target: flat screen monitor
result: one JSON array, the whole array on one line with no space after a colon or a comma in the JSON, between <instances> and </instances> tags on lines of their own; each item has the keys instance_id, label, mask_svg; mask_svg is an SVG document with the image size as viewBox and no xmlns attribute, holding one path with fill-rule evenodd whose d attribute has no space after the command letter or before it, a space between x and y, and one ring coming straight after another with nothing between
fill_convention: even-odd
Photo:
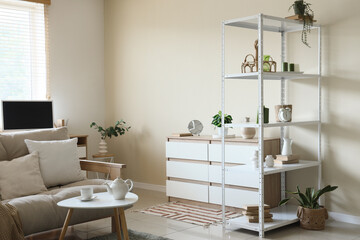
<instances>
[{"instance_id":1,"label":"flat screen monitor","mask_svg":"<svg viewBox=\"0 0 360 240\"><path fill-rule=\"evenodd\" d=\"M2 101L3 125L4 130L26 129L30 129L53 128L53 122L52 101Z\"/></svg>"}]
</instances>

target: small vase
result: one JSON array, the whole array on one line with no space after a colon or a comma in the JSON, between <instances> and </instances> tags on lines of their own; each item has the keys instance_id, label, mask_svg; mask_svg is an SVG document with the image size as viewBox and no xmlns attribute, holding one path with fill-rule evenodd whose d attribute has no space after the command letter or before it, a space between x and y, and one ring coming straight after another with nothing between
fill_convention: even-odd
<instances>
[{"instance_id":1,"label":"small vase","mask_svg":"<svg viewBox=\"0 0 360 240\"><path fill-rule=\"evenodd\" d=\"M242 138L246 139L250 139L254 138L254 137L256 133L256 129L251 127L244 127L240 129L240 131ZM248 123L250 122L250 118L249 117L245 117L245 122Z\"/></svg>"},{"instance_id":2,"label":"small vase","mask_svg":"<svg viewBox=\"0 0 360 240\"><path fill-rule=\"evenodd\" d=\"M256 150L255 149L254 154L251 160L253 165L254 170L255 169L258 169L259 167L258 154L258 150Z\"/></svg>"},{"instance_id":3,"label":"small vase","mask_svg":"<svg viewBox=\"0 0 360 240\"><path fill-rule=\"evenodd\" d=\"M267 155L265 159L265 160L266 167L269 167L270 168L274 166L274 159L272 155Z\"/></svg>"},{"instance_id":4,"label":"small vase","mask_svg":"<svg viewBox=\"0 0 360 240\"><path fill-rule=\"evenodd\" d=\"M220 136L222 136L222 128L220 127L217 128L218 134ZM227 136L228 134L228 129L226 126L224 130L224 135Z\"/></svg>"},{"instance_id":5,"label":"small vase","mask_svg":"<svg viewBox=\"0 0 360 240\"><path fill-rule=\"evenodd\" d=\"M103 154L103 155L107 153L108 152L107 149L107 142L106 144L105 139L101 139L100 143L99 144L99 154Z\"/></svg>"}]
</instances>

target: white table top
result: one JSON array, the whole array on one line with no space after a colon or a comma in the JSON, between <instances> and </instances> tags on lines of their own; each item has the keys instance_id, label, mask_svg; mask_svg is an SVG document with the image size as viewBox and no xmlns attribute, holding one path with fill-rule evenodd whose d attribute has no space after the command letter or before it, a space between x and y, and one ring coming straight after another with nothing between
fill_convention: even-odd
<instances>
[{"instance_id":1,"label":"white table top","mask_svg":"<svg viewBox=\"0 0 360 240\"><path fill-rule=\"evenodd\" d=\"M96 198L90 201L82 201L80 200L81 196L71 198L58 202L57 205L61 207L71 208L78 209L99 209L114 208L125 207L130 206L138 201L138 197L136 194L129 192L126 196L124 200L115 200L112 195L106 192L102 192L104 193L95 193Z\"/></svg>"}]
</instances>

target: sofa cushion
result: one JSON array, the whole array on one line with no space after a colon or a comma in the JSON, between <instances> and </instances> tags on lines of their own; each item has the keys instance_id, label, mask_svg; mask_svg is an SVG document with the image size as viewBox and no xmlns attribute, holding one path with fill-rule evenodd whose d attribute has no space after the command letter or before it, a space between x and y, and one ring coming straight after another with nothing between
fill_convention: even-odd
<instances>
[{"instance_id":1,"label":"sofa cushion","mask_svg":"<svg viewBox=\"0 0 360 240\"><path fill-rule=\"evenodd\" d=\"M8 157L5 149L1 142L1 140L0 141L0 161L8 160L9 159ZM0 137L1 138L1 135Z\"/></svg>"},{"instance_id":2,"label":"sofa cushion","mask_svg":"<svg viewBox=\"0 0 360 240\"><path fill-rule=\"evenodd\" d=\"M59 185L64 185L73 182L79 181L85 179L81 171L79 159L77 155L77 137L72 139L57 141L35 141L26 139L25 142L30 152L34 152L35 151L39 152L41 174L43 178L45 185L48 187Z\"/></svg>"},{"instance_id":3,"label":"sofa cushion","mask_svg":"<svg viewBox=\"0 0 360 240\"><path fill-rule=\"evenodd\" d=\"M63 127L61 128L47 129L27 131L15 132L5 133L1 133L0 140L7 154L7 159L10 160L29 154L29 152L25 144L24 140L27 139L41 141L58 140L62 140L69 139L67 127ZM1 148L0 151L1 153Z\"/></svg>"},{"instance_id":4,"label":"sofa cushion","mask_svg":"<svg viewBox=\"0 0 360 240\"><path fill-rule=\"evenodd\" d=\"M0 161L0 193L2 199L9 199L33 194L37 194L43 191L47 190L45 186L40 172L39 161L39 157L38 152L34 152L30 154L19 158L14 159L11 161Z\"/></svg>"},{"instance_id":5,"label":"sofa cushion","mask_svg":"<svg viewBox=\"0 0 360 240\"><path fill-rule=\"evenodd\" d=\"M36 195L22 197L4 201L16 207L20 216L22 222L24 234L27 235L62 227L68 210L67 208L58 207L57 202L76 196L80 196L81 185L76 187L65 187L59 188ZM70 224L76 224L112 216L113 214L113 209L97 209L93 210L81 209L75 209L71 218ZM101 184L106 180L101 181L91 182L95 193L100 192L105 192L107 188L103 185L96 185ZM89 183L85 181L81 181L84 183Z\"/></svg>"}]
</instances>

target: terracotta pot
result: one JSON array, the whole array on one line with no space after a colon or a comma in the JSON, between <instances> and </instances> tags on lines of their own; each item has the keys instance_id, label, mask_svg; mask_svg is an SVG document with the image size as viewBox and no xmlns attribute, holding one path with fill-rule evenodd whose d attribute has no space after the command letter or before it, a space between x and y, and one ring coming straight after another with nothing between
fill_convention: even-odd
<instances>
[{"instance_id":1,"label":"terracotta pot","mask_svg":"<svg viewBox=\"0 0 360 240\"><path fill-rule=\"evenodd\" d=\"M319 209L314 209L304 208L300 206L299 206L297 210L297 215L300 220L300 225L303 229L314 230L323 230L325 227L325 220L328 219L328 213L326 208L322 207Z\"/></svg>"}]
</instances>

